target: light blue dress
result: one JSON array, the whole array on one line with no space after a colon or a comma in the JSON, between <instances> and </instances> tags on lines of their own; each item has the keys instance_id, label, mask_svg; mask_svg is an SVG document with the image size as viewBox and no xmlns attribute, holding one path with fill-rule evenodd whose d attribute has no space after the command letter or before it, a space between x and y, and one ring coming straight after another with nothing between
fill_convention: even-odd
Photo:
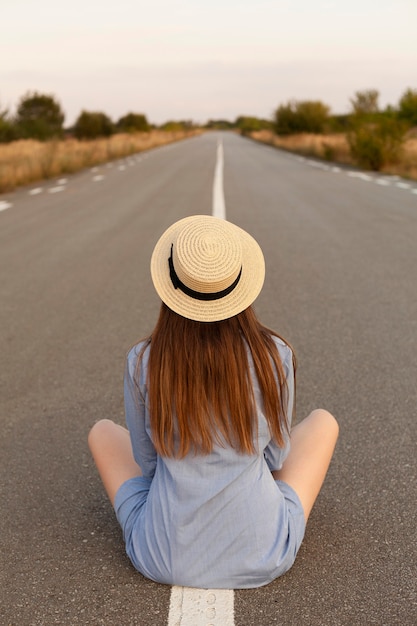
<instances>
[{"instance_id":1,"label":"light blue dress","mask_svg":"<svg viewBox=\"0 0 417 626\"><path fill-rule=\"evenodd\" d=\"M271 471L280 468L289 451L289 440L282 449L272 442L266 420L261 410L262 404L251 357L249 358L258 412L258 454L239 454L233 448L215 445L212 453L206 456L190 454L181 460L158 456L152 442L149 413L146 404L146 375L149 347L145 350L139 384L142 400L133 379L138 355L142 346L138 344L128 354L124 385L126 420L131 437L134 457L142 469L143 476L127 480L116 493L115 511L123 530L127 553L136 569L150 579L163 583L202 588L249 588L264 585L286 572L292 565L304 535L305 525L302 507L298 496L289 485L273 479ZM274 338L286 373L289 392L288 416L292 415L294 392L294 379L291 349L278 338Z\"/></svg>"}]
</instances>

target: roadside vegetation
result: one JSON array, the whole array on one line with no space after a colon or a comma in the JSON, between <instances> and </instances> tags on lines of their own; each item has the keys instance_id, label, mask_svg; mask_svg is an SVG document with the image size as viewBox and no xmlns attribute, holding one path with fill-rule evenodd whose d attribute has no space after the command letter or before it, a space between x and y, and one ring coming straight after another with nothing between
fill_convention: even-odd
<instances>
[{"instance_id":1,"label":"roadside vegetation","mask_svg":"<svg viewBox=\"0 0 417 626\"><path fill-rule=\"evenodd\" d=\"M34 92L29 92L22 97L13 116L5 109L0 109L0 193L12 190L18 186L71 173L189 137L202 131L190 121L169 121L159 127L150 124L143 113L129 112L114 123L103 111L82 111L72 127L64 128L65 117L60 104L53 95L47 95Z\"/></svg>"},{"instance_id":2,"label":"roadside vegetation","mask_svg":"<svg viewBox=\"0 0 417 626\"><path fill-rule=\"evenodd\" d=\"M107 138L100 138L89 140L79 140L71 137L65 140L51 140L43 142L31 139L22 139L0 147L0 193L12 190L18 186L32 183L44 179L49 179L76 172L85 168L94 166L193 136L199 132L195 130L168 131L152 130L147 133L117 134Z\"/></svg>"},{"instance_id":3,"label":"roadside vegetation","mask_svg":"<svg viewBox=\"0 0 417 626\"><path fill-rule=\"evenodd\" d=\"M328 106L319 101L291 101L278 107L275 112L270 128L261 130L255 129L248 133L252 138L305 156L315 157L344 164L354 165L368 170L398 175L417 180L417 91L409 88L405 91L396 107L388 106L384 111L379 108L379 92L373 89L356 92L351 101L351 112L345 115L332 115Z\"/></svg>"},{"instance_id":4,"label":"roadside vegetation","mask_svg":"<svg viewBox=\"0 0 417 626\"><path fill-rule=\"evenodd\" d=\"M207 130L230 130L259 141L306 156L401 176L417 180L417 89L408 88L403 94L396 106L389 106L382 110L379 105L379 92L374 89L357 91L350 101L351 112L343 115L332 114L329 106L320 101L303 101L291 100L278 106L270 120L242 114L233 122L224 119L210 120L202 127L189 120L170 120L159 126L151 124L144 113L130 111L114 122L104 111L81 111L72 127L64 127L65 116L60 103L54 95L30 92L21 97L14 115L0 106L0 193L43 179L57 177L194 135Z\"/></svg>"}]
</instances>

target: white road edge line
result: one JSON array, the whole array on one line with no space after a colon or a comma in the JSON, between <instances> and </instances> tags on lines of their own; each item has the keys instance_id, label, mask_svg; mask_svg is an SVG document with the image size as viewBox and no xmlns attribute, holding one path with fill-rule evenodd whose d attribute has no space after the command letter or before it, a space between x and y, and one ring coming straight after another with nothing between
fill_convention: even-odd
<instances>
[{"instance_id":1,"label":"white road edge line","mask_svg":"<svg viewBox=\"0 0 417 626\"><path fill-rule=\"evenodd\" d=\"M223 145L221 140L219 140L217 146L217 155L216 162L213 185L213 198L212 215L219 218L226 219L225 203L223 185L223 172L224 162Z\"/></svg>"},{"instance_id":2,"label":"white road edge line","mask_svg":"<svg viewBox=\"0 0 417 626\"><path fill-rule=\"evenodd\" d=\"M169 614L167 626L234 626L234 591L230 589L207 589L173 586L171 590ZM218 140L217 153L213 187L213 196L212 215L226 220L226 213L223 186L223 170L224 158L222 141Z\"/></svg>"},{"instance_id":3,"label":"white road edge line","mask_svg":"<svg viewBox=\"0 0 417 626\"><path fill-rule=\"evenodd\" d=\"M394 183L397 188L406 190L414 194L417 194L417 188L413 188L412 184L400 181L400 177L397 175L392 175L390 174L385 177L381 177L377 178L362 172L350 171L345 171L346 175L353 178L357 178L364 181L374 183L383 186L389 186ZM342 171L340 167L334 166L321 165L310 159L304 158L306 157L292 155L294 159L301 163L304 163L312 167L317 167L334 173L338 173Z\"/></svg>"},{"instance_id":4,"label":"white road edge line","mask_svg":"<svg viewBox=\"0 0 417 626\"><path fill-rule=\"evenodd\" d=\"M0 201L0 211L3 211L8 209L12 207L13 206L12 203L11 203L7 201Z\"/></svg>"}]
</instances>

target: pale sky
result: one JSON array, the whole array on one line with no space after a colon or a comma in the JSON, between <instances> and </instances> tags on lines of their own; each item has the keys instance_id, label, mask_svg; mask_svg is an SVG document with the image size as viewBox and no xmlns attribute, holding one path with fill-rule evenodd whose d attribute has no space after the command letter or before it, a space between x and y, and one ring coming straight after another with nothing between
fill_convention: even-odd
<instances>
[{"instance_id":1,"label":"pale sky","mask_svg":"<svg viewBox=\"0 0 417 626\"><path fill-rule=\"evenodd\" d=\"M219 118L233 120L241 114L270 118L277 107L288 100L322 100L336 113L349 112L351 98L357 90L379 89L381 106L395 105L408 86L417 90L417 0L161 0L72 0L65 5L57 0L0 0L0 107L14 110L20 97L30 89L55 95L66 114L65 125L73 123L82 109L106 112L114 121L129 111L145 113L149 121L159 124L169 119L191 119L198 122Z\"/></svg>"}]
</instances>

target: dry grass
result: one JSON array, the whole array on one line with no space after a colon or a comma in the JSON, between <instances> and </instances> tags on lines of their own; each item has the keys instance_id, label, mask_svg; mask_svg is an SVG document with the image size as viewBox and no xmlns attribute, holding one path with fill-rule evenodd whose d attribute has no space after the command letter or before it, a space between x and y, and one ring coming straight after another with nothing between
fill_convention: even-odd
<instances>
[{"instance_id":1,"label":"dry grass","mask_svg":"<svg viewBox=\"0 0 417 626\"><path fill-rule=\"evenodd\" d=\"M353 164L346 135L342 134L320 135L303 133L289 136L278 136L270 131L260 131L251 133L251 137L256 140L305 156L310 156L319 158L344 164ZM417 138L410 136L405 142L403 147L400 161L398 164L385 167L382 171L388 174L394 174L415 180L417 180Z\"/></svg>"},{"instance_id":2,"label":"dry grass","mask_svg":"<svg viewBox=\"0 0 417 626\"><path fill-rule=\"evenodd\" d=\"M417 180L417 138L408 138L404 144L402 151L400 162L396 165L393 165L383 170L391 174L396 174L400 176L414 180Z\"/></svg>"},{"instance_id":3,"label":"dry grass","mask_svg":"<svg viewBox=\"0 0 417 626\"><path fill-rule=\"evenodd\" d=\"M41 142L33 140L22 140L0 145L0 193L11 190L20 185L24 185L40 180L75 172L87 167L99 164L192 136L201 131L181 131L173 132L153 131L148 133L126 134L118 134L111 137L88 141L81 141L74 139L58 141Z\"/></svg>"},{"instance_id":4,"label":"dry grass","mask_svg":"<svg viewBox=\"0 0 417 626\"><path fill-rule=\"evenodd\" d=\"M347 164L352 164L348 142L345 134L324 135L304 133L286 136L277 136L271 131L259 131L251 134L252 138L304 156L311 156Z\"/></svg>"}]
</instances>

